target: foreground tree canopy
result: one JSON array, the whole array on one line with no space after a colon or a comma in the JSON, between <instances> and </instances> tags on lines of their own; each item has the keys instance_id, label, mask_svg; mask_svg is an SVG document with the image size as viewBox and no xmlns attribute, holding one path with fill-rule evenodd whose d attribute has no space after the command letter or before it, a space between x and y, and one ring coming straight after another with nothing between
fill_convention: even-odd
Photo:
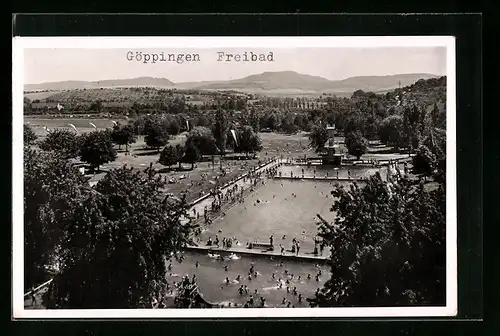
<instances>
[{"instance_id":1,"label":"foreground tree canopy","mask_svg":"<svg viewBox=\"0 0 500 336\"><path fill-rule=\"evenodd\" d=\"M166 257L185 246L192 228L191 223L181 224L181 218L186 215L187 205L182 201L171 202L163 197L162 190L165 184L161 176L153 176L125 167L111 171L98 183L94 189L88 188L77 198L71 201L71 210L59 222L60 229L65 233L59 244L58 258L60 271L56 276L48 298L48 308L68 308L105 309L149 307L153 293L151 284L163 283L166 272Z\"/></svg>"},{"instance_id":2,"label":"foreground tree canopy","mask_svg":"<svg viewBox=\"0 0 500 336\"><path fill-rule=\"evenodd\" d=\"M348 188L338 187L332 194L337 200L331 209L339 214L333 224L323 221L320 227L320 234L331 249L332 276L314 299L310 299L311 305L324 307L344 306L440 305L445 304L446 283L445 220L446 197L443 185L425 185L421 180L417 181L402 177L392 183L384 182L378 173L368 180L366 185L362 187L355 184Z\"/></svg>"},{"instance_id":3,"label":"foreground tree canopy","mask_svg":"<svg viewBox=\"0 0 500 336\"><path fill-rule=\"evenodd\" d=\"M38 284L45 280L44 276L46 267L57 263L56 257L59 245L65 234L60 222L68 215L79 201L88 184L83 175L75 169L71 165L60 153L38 151L25 147L24 154L24 260L25 287Z\"/></svg>"},{"instance_id":4,"label":"foreground tree canopy","mask_svg":"<svg viewBox=\"0 0 500 336\"><path fill-rule=\"evenodd\" d=\"M29 124L24 124L23 135L24 144L29 146L30 145L34 144L38 137Z\"/></svg>"}]
</instances>

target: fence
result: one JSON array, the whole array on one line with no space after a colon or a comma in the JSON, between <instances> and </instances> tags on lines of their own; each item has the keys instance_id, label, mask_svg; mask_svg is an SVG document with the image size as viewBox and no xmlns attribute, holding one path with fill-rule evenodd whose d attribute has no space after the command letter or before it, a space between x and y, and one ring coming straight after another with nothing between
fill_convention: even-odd
<instances>
[{"instance_id":1,"label":"fence","mask_svg":"<svg viewBox=\"0 0 500 336\"><path fill-rule=\"evenodd\" d=\"M35 293L47 286L51 284L53 280L54 279L51 279L47 281L38 286L31 291L29 291L23 295L26 297L32 294L33 293Z\"/></svg>"}]
</instances>

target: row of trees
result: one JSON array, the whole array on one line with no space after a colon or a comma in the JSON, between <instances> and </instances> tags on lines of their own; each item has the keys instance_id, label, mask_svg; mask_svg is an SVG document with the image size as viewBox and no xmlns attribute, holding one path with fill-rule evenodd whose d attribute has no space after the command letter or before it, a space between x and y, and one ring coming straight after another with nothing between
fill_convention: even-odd
<instances>
[{"instance_id":1,"label":"row of trees","mask_svg":"<svg viewBox=\"0 0 500 336\"><path fill-rule=\"evenodd\" d=\"M445 121L442 110L435 104L429 106L425 109L416 104L403 106L398 114L391 115L383 119L380 123L376 125L378 137L381 143L401 149L405 148L411 151L426 143L430 143L441 136L444 131ZM368 147L368 139L371 138L362 124L352 120L348 127L343 129L345 137L345 143L349 153L354 156L359 157L365 153ZM309 135L311 146L318 152L322 151L324 145L328 138L324 123L319 122L313 126Z\"/></svg>"},{"instance_id":2,"label":"row of trees","mask_svg":"<svg viewBox=\"0 0 500 336\"><path fill-rule=\"evenodd\" d=\"M170 167L176 163L186 162L194 165L204 155L225 155L227 149L248 154L261 150L262 146L258 135L251 126L236 127L236 125L229 123L226 113L220 109L216 114L212 129L200 126L194 128L187 134L185 145L167 146L170 136L169 131L177 120L150 116L134 121L129 124L117 124L111 129L80 134L68 129L58 129L51 131L39 145L42 150L58 152L66 158L74 158L79 157L82 161L90 164L93 170L101 165L116 160L117 152L112 145L125 146L127 152L129 145L135 143L137 139L137 134L143 134L146 145L156 149L160 153L160 148L164 147L159 159L160 163ZM24 132L25 144L33 144L37 137L29 125L25 125Z\"/></svg>"},{"instance_id":3,"label":"row of trees","mask_svg":"<svg viewBox=\"0 0 500 336\"><path fill-rule=\"evenodd\" d=\"M99 169L100 165L116 160L117 152L113 147L112 132L109 130L95 131L78 135L74 132L67 129L57 129L50 132L43 141L39 143L40 149L51 152L67 159L80 157L83 162L89 163L92 169ZM25 145L31 145L36 142L37 137L29 125L24 125L24 141Z\"/></svg>"},{"instance_id":4,"label":"row of trees","mask_svg":"<svg viewBox=\"0 0 500 336\"><path fill-rule=\"evenodd\" d=\"M337 199L330 210L337 212L334 222L328 222L320 217L319 234L331 249L332 276L314 298L309 299L310 305L323 307L348 306L433 306L444 305L446 301L446 136L441 111L433 103L431 108L422 111L417 104L405 107L400 115L387 116L383 123L381 138L383 142L397 146L417 146L416 153L412 160L413 175L398 174L387 181L377 173L362 186L355 183L349 187L337 186L331 194ZM351 132L346 135L346 143L361 135ZM312 140L319 144L320 129Z\"/></svg>"}]
</instances>

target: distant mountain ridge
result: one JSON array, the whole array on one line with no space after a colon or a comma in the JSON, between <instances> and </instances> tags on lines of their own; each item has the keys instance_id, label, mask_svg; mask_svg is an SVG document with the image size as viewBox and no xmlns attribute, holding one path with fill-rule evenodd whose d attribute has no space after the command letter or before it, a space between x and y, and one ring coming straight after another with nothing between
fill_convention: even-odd
<instances>
[{"instance_id":1,"label":"distant mountain ridge","mask_svg":"<svg viewBox=\"0 0 500 336\"><path fill-rule=\"evenodd\" d=\"M25 91L48 90L66 90L90 88L129 87L149 86L158 87L171 87L175 84L166 78L144 77L137 77L139 78L125 79L118 79L95 81L69 81L51 82L36 84L26 84L24 89Z\"/></svg>"},{"instance_id":2,"label":"distant mountain ridge","mask_svg":"<svg viewBox=\"0 0 500 336\"><path fill-rule=\"evenodd\" d=\"M341 80L331 80L318 76L303 74L292 71L281 71L277 72L265 72L238 79L221 81L183 82L175 83L165 78L143 77L128 79L123 79L96 81L89 82L85 81L68 81L25 85L25 91L48 90L65 90L89 88L132 87L138 87L142 86L149 87L209 90L234 90L251 93L256 92L296 90L301 90L321 93L352 92L359 89L366 91L381 91L410 85L421 79L427 79L441 77L436 75L423 73L400 74L380 76L356 76Z\"/></svg>"}]
</instances>

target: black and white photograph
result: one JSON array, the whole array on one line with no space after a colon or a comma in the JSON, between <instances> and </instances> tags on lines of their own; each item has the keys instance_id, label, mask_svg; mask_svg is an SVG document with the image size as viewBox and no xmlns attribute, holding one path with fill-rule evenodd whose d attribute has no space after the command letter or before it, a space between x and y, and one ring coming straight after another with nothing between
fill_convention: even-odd
<instances>
[{"instance_id":1,"label":"black and white photograph","mask_svg":"<svg viewBox=\"0 0 500 336\"><path fill-rule=\"evenodd\" d=\"M15 318L200 317L352 317L456 316L457 312L457 285L455 39L447 36L351 37L269 37L102 37L14 38L13 51L13 313Z\"/></svg>"}]
</instances>

